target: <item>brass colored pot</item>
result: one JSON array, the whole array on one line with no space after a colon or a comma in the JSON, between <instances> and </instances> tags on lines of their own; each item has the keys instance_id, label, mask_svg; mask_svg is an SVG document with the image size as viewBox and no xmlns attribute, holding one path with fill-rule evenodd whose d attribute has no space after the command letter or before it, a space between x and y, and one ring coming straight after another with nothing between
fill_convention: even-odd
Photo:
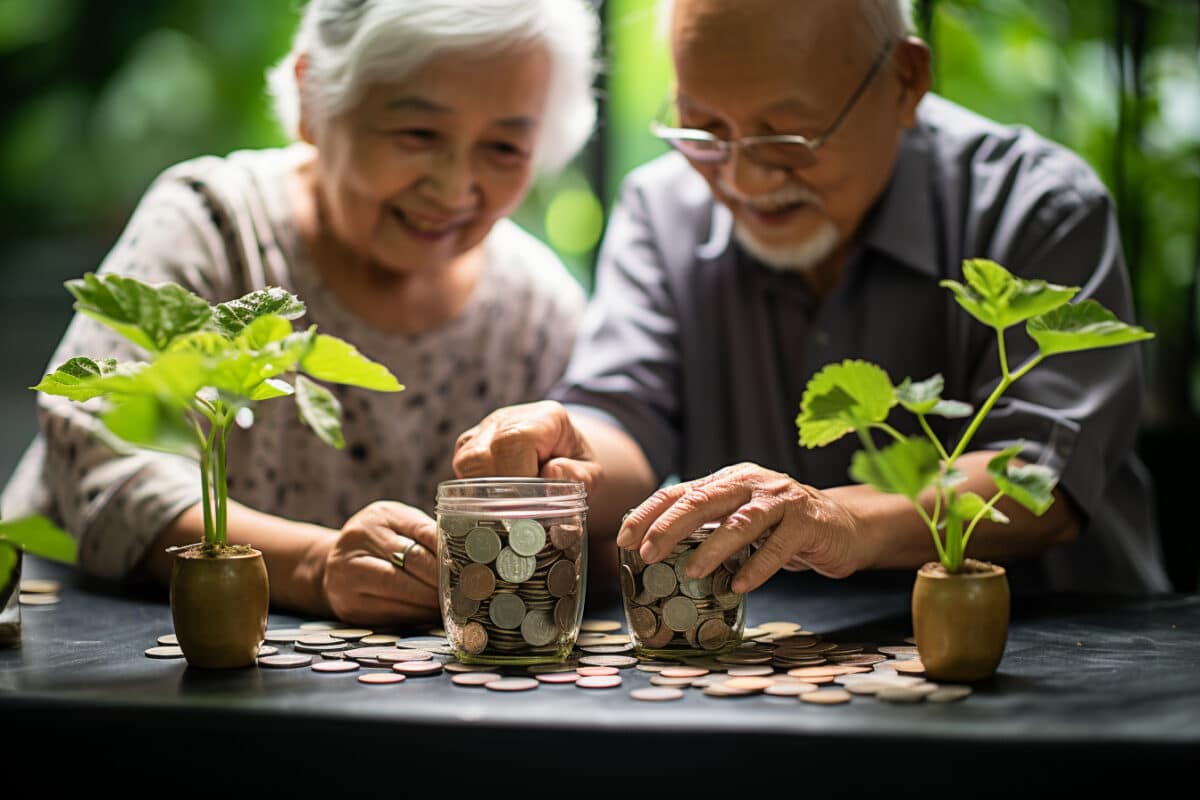
<instances>
[{"instance_id":1,"label":"brass colored pot","mask_svg":"<svg viewBox=\"0 0 1200 800\"><path fill-rule=\"evenodd\" d=\"M1010 617L1010 592L1005 570L999 566L967 559L959 573L949 574L939 563L929 562L918 571L912 597L912 617L917 646L927 677L940 680L970 682L984 680L993 676L1003 656Z\"/></svg>"},{"instance_id":2,"label":"brass colored pot","mask_svg":"<svg viewBox=\"0 0 1200 800\"><path fill-rule=\"evenodd\" d=\"M175 631L186 660L191 666L217 669L255 665L259 647L265 637L269 607L269 589L267 573L261 551L205 556L198 549L177 553L172 572L170 599Z\"/></svg>"}]
</instances>

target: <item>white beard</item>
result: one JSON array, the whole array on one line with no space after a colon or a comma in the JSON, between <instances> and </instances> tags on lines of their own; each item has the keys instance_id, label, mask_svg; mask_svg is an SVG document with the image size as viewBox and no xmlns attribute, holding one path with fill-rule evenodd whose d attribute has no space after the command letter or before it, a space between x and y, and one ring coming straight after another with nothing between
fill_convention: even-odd
<instances>
[{"instance_id":1,"label":"white beard","mask_svg":"<svg viewBox=\"0 0 1200 800\"><path fill-rule=\"evenodd\" d=\"M830 220L824 220L815 232L803 241L784 245L768 245L756 240L751 232L735 222L734 231L735 238L750 254L767 266L780 271L803 272L811 269L825 261L839 245L839 235L836 227Z\"/></svg>"}]
</instances>

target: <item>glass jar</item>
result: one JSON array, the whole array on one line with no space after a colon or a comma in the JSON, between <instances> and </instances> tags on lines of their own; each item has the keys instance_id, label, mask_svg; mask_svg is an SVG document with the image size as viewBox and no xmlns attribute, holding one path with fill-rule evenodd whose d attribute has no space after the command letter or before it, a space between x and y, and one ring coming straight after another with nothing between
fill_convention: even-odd
<instances>
[{"instance_id":1,"label":"glass jar","mask_svg":"<svg viewBox=\"0 0 1200 800\"><path fill-rule=\"evenodd\" d=\"M460 661L470 663L523 665L564 661L572 651L577 638L584 607L587 569L586 492L582 482L529 478L488 478L445 481L439 484L437 496L439 596L444 627Z\"/></svg>"},{"instance_id":2,"label":"glass jar","mask_svg":"<svg viewBox=\"0 0 1200 800\"><path fill-rule=\"evenodd\" d=\"M0 544L0 548L10 549L15 556L15 561L7 581L0 581L0 648L17 647L21 641L21 622L19 598L23 552L19 549L6 544ZM4 558L5 554L0 553L0 558Z\"/></svg>"},{"instance_id":3,"label":"glass jar","mask_svg":"<svg viewBox=\"0 0 1200 800\"><path fill-rule=\"evenodd\" d=\"M653 657L704 656L730 651L740 645L745 623L745 595L733 593L730 587L734 575L750 555L749 547L744 547L703 578L691 579L686 576L687 565L696 549L720 524L714 522L705 524L675 546L666 559L647 566L636 550L620 549L620 588L629 631L638 655Z\"/></svg>"}]
</instances>

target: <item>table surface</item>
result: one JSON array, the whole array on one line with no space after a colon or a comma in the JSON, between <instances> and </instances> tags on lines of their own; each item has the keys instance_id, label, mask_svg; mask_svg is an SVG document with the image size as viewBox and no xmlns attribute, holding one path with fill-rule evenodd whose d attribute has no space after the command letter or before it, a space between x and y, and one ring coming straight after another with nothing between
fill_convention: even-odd
<instances>
[{"instance_id":1,"label":"table surface","mask_svg":"<svg viewBox=\"0 0 1200 800\"><path fill-rule=\"evenodd\" d=\"M643 753L653 746L654 763L621 757L626 770L652 770L663 763L690 763L707 747L730 748L771 759L798 753L849 769L863 761L898 769L937 754L953 754L963 766L1002 756L1020 765L1089 763L1110 753L1162 772L1200 754L1200 595L1175 595L1146 599L1048 596L1015 600L1007 650L997 675L961 703L894 705L863 696L841 706L817 706L777 697L712 698L690 689L681 702L645 703L632 700L629 690L649 685L650 673L624 669L624 687L607 691L584 691L571 686L543 685L533 692L505 694L452 685L448 674L386 686L361 685L354 674L318 674L306 669L205 671L186 667L185 661L148 659L143 652L173 627L164 591L100 585L60 567L31 558L24 577L52 577L64 582L61 605L22 608L22 647L0 652L0 716L40 730L70 731L82 748L104 731L133 736L168 753L217 732L242 731L273 757L297 757L316 748L328 758L372 754L394 758L400 740L411 757L451 769L468 752L473 764L511 766L511 753L537 753L564 768L583 752ZM748 598L748 621L793 620L833 641L897 644L911 632L907 591L786 575ZM613 597L590 597L587 617L621 618ZM305 619L272 612L270 628L294 627Z\"/></svg>"}]
</instances>

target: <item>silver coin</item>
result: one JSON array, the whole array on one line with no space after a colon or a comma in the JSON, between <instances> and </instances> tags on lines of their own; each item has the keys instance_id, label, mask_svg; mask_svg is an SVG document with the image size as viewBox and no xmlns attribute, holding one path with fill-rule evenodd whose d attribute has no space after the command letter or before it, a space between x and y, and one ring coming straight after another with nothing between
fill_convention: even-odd
<instances>
[{"instance_id":1,"label":"silver coin","mask_svg":"<svg viewBox=\"0 0 1200 800\"><path fill-rule=\"evenodd\" d=\"M632 667L637 664L637 658L628 656L612 655L592 655L579 658L579 663L589 666L600 667L612 667L620 669Z\"/></svg>"},{"instance_id":2,"label":"silver coin","mask_svg":"<svg viewBox=\"0 0 1200 800\"><path fill-rule=\"evenodd\" d=\"M632 698L639 701L658 702L671 701L680 699L685 695L682 691L676 688L662 686L662 687L637 688L630 693Z\"/></svg>"},{"instance_id":3,"label":"silver coin","mask_svg":"<svg viewBox=\"0 0 1200 800\"><path fill-rule=\"evenodd\" d=\"M539 682L536 678L509 677L491 681L485 685L487 689L494 691L509 692L534 690L539 686Z\"/></svg>"},{"instance_id":4,"label":"silver coin","mask_svg":"<svg viewBox=\"0 0 1200 800\"><path fill-rule=\"evenodd\" d=\"M428 676L442 673L442 664L438 662L426 661L411 661L393 664L392 668L393 672L413 676Z\"/></svg>"},{"instance_id":5,"label":"silver coin","mask_svg":"<svg viewBox=\"0 0 1200 800\"><path fill-rule=\"evenodd\" d=\"M31 606L45 606L57 604L61 602L61 597L56 594L22 593L18 593L18 600L20 605Z\"/></svg>"},{"instance_id":6,"label":"silver coin","mask_svg":"<svg viewBox=\"0 0 1200 800\"><path fill-rule=\"evenodd\" d=\"M467 516L450 514L443 514L438 516L438 525L450 537L457 539L461 539L467 535L475 526L475 522L473 518Z\"/></svg>"},{"instance_id":7,"label":"silver coin","mask_svg":"<svg viewBox=\"0 0 1200 800\"><path fill-rule=\"evenodd\" d=\"M330 621L313 621L304 623L298 627L302 630L311 632L322 631L328 631L344 627L341 623Z\"/></svg>"},{"instance_id":8,"label":"silver coin","mask_svg":"<svg viewBox=\"0 0 1200 800\"><path fill-rule=\"evenodd\" d=\"M466 672L453 675L451 680L453 684L463 686L481 686L494 681L501 679L501 675L496 673L482 672Z\"/></svg>"},{"instance_id":9,"label":"silver coin","mask_svg":"<svg viewBox=\"0 0 1200 800\"><path fill-rule=\"evenodd\" d=\"M710 575L705 577L680 582L679 586L681 593L690 598L698 600L706 599L712 595L712 579Z\"/></svg>"},{"instance_id":10,"label":"silver coin","mask_svg":"<svg viewBox=\"0 0 1200 800\"><path fill-rule=\"evenodd\" d=\"M265 634L265 641L276 644L291 644L301 637L308 635L308 632L298 628L284 629L267 630Z\"/></svg>"},{"instance_id":11,"label":"silver coin","mask_svg":"<svg viewBox=\"0 0 1200 800\"><path fill-rule=\"evenodd\" d=\"M632 643L617 645L592 645L579 647L580 651L595 655L619 655L631 652L636 648Z\"/></svg>"},{"instance_id":12,"label":"silver coin","mask_svg":"<svg viewBox=\"0 0 1200 800\"><path fill-rule=\"evenodd\" d=\"M574 627L576 620L576 614L578 607L576 596L569 596L560 599L555 605L554 610L554 618L557 625L564 632L570 631Z\"/></svg>"},{"instance_id":13,"label":"silver coin","mask_svg":"<svg viewBox=\"0 0 1200 800\"><path fill-rule=\"evenodd\" d=\"M664 623L672 630L678 632L685 632L694 626L698 619L698 611L693 601L685 597L675 596L664 603L662 613ZM647 568L648 573L655 564Z\"/></svg>"},{"instance_id":14,"label":"silver coin","mask_svg":"<svg viewBox=\"0 0 1200 800\"><path fill-rule=\"evenodd\" d=\"M149 648L143 652L147 657L159 659L175 659L184 657L182 649L177 646L159 646Z\"/></svg>"},{"instance_id":15,"label":"silver coin","mask_svg":"<svg viewBox=\"0 0 1200 800\"><path fill-rule=\"evenodd\" d=\"M667 597L674 593L678 585L677 577L672 567L661 562L647 566L642 575L642 581L645 592L655 598Z\"/></svg>"},{"instance_id":16,"label":"silver coin","mask_svg":"<svg viewBox=\"0 0 1200 800\"><path fill-rule=\"evenodd\" d=\"M575 687L586 689L603 689L616 688L622 685L622 678L619 676L587 676L579 678L575 683Z\"/></svg>"},{"instance_id":17,"label":"silver coin","mask_svg":"<svg viewBox=\"0 0 1200 800\"><path fill-rule=\"evenodd\" d=\"M489 606L489 617L494 624L503 629L515 629L520 627L526 613L526 606L523 600L517 595L511 592L502 591L494 594L491 599Z\"/></svg>"},{"instance_id":18,"label":"silver coin","mask_svg":"<svg viewBox=\"0 0 1200 800\"><path fill-rule=\"evenodd\" d=\"M484 564L490 563L496 559L501 550L502 545L499 536L491 528L476 527L467 534L465 542L466 553L471 560L477 563Z\"/></svg>"},{"instance_id":19,"label":"silver coin","mask_svg":"<svg viewBox=\"0 0 1200 800\"><path fill-rule=\"evenodd\" d=\"M346 641L358 641L374 633L372 630L360 628L340 628L330 630L327 632L330 637Z\"/></svg>"},{"instance_id":20,"label":"silver coin","mask_svg":"<svg viewBox=\"0 0 1200 800\"><path fill-rule=\"evenodd\" d=\"M623 597L628 598L632 598L637 592L636 579L630 566L626 564L622 564L619 575L620 590Z\"/></svg>"},{"instance_id":21,"label":"silver coin","mask_svg":"<svg viewBox=\"0 0 1200 800\"><path fill-rule=\"evenodd\" d=\"M166 634L158 637L157 639L157 643L162 646L178 646L178 637L174 634Z\"/></svg>"},{"instance_id":22,"label":"silver coin","mask_svg":"<svg viewBox=\"0 0 1200 800\"><path fill-rule=\"evenodd\" d=\"M945 703L954 702L963 699L972 693L972 689L968 686L956 685L941 685L935 690L927 694L925 699L929 702L940 703Z\"/></svg>"},{"instance_id":23,"label":"silver coin","mask_svg":"<svg viewBox=\"0 0 1200 800\"><path fill-rule=\"evenodd\" d=\"M317 662L312 664L311 669L316 672L323 673L340 673L353 672L360 669L360 665L356 662L349 660L330 660Z\"/></svg>"},{"instance_id":24,"label":"silver coin","mask_svg":"<svg viewBox=\"0 0 1200 800\"><path fill-rule=\"evenodd\" d=\"M343 640L334 638L326 634L307 634L296 639L294 643L312 646L322 646L344 644Z\"/></svg>"},{"instance_id":25,"label":"silver coin","mask_svg":"<svg viewBox=\"0 0 1200 800\"><path fill-rule=\"evenodd\" d=\"M258 657L273 655L277 654L279 651L277 647L269 645L260 645L258 651Z\"/></svg>"},{"instance_id":26,"label":"silver coin","mask_svg":"<svg viewBox=\"0 0 1200 800\"><path fill-rule=\"evenodd\" d=\"M550 612L542 611L531 611L525 617L520 627L521 635L525 642L536 647L547 646L559 637L560 631Z\"/></svg>"},{"instance_id":27,"label":"silver coin","mask_svg":"<svg viewBox=\"0 0 1200 800\"><path fill-rule=\"evenodd\" d=\"M540 523L532 519L522 519L507 523L508 531L508 546L520 556L534 556L542 550L547 540L546 530Z\"/></svg>"},{"instance_id":28,"label":"silver coin","mask_svg":"<svg viewBox=\"0 0 1200 800\"><path fill-rule=\"evenodd\" d=\"M282 654L280 655L267 656L258 660L259 667L278 668L284 669L303 667L311 665L314 658L310 655Z\"/></svg>"},{"instance_id":29,"label":"silver coin","mask_svg":"<svg viewBox=\"0 0 1200 800\"><path fill-rule=\"evenodd\" d=\"M519 584L529 579L536 570L536 558L529 556L521 556L510 548L505 547L496 557L496 570L502 580L514 584Z\"/></svg>"}]
</instances>

